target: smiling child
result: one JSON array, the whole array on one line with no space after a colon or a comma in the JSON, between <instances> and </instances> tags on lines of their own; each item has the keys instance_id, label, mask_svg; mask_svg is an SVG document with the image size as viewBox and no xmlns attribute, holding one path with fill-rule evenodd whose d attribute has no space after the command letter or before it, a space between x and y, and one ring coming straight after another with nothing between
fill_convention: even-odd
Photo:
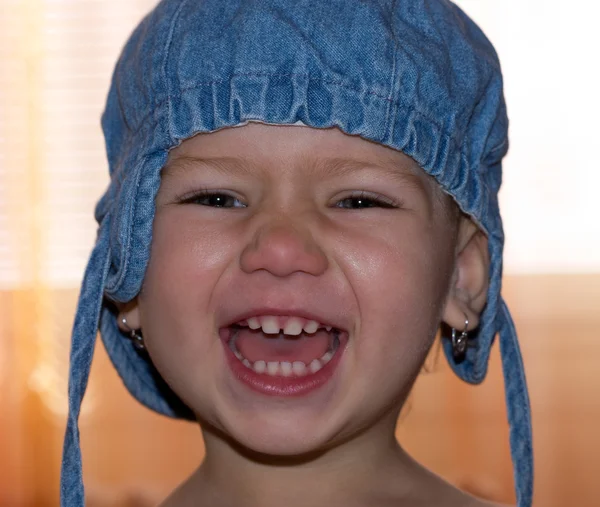
<instances>
[{"instance_id":1,"label":"smiling child","mask_svg":"<svg viewBox=\"0 0 600 507\"><path fill-rule=\"evenodd\" d=\"M442 323L451 331L443 339L445 352L455 372L466 381L478 384L485 377L490 348L499 333L506 387L518 507L529 507L532 493L531 431L525 378L514 326L500 295L503 235L497 200L503 158L507 150L507 121L499 62L487 38L454 4L442 0L370 1L348 0L164 0L145 18L129 40L116 67L103 120L111 177L111 184L96 208L99 235L84 278L73 334L69 391L70 408L63 461L61 500L63 507L84 505L77 420L88 377L97 329L125 385L140 402L160 413L199 422L207 451L198 469L162 504L166 506L491 506L459 490L415 462L395 439L396 420Z\"/></svg>"}]
</instances>

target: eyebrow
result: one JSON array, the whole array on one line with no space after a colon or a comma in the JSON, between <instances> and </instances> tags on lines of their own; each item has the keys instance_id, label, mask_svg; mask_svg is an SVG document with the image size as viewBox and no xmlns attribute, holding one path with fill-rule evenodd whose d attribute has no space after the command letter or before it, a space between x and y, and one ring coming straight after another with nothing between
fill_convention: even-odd
<instances>
[{"instance_id":1,"label":"eyebrow","mask_svg":"<svg viewBox=\"0 0 600 507\"><path fill-rule=\"evenodd\" d=\"M174 175L180 173L186 173L189 171L196 171L202 168L208 168L221 174L229 176L250 175L255 174L251 167L248 163L241 159L233 157L218 157L212 158L183 156L169 161L162 170L162 175Z\"/></svg>"},{"instance_id":2,"label":"eyebrow","mask_svg":"<svg viewBox=\"0 0 600 507\"><path fill-rule=\"evenodd\" d=\"M331 158L329 159L308 159L305 164L307 175L324 179L339 178L353 174L366 169L374 169L397 183L416 189L430 196L430 190L424 179L415 173L413 167L405 167L411 164L418 168L416 162L408 161L404 164L396 164L390 161L382 163L378 161L340 158ZM185 173L203 168L207 168L226 176L253 176L262 172L259 165L252 164L243 159L232 157L217 157L211 158L183 156L168 162L163 169L163 175L174 175L181 172Z\"/></svg>"}]
</instances>

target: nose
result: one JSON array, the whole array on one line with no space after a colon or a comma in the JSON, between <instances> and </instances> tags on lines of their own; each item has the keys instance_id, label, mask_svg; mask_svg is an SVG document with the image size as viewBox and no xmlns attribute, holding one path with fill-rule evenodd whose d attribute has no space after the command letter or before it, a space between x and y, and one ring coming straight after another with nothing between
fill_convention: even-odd
<instances>
[{"instance_id":1,"label":"nose","mask_svg":"<svg viewBox=\"0 0 600 507\"><path fill-rule=\"evenodd\" d=\"M257 230L252 240L243 251L241 257L241 267L247 274L259 270L265 270L279 277L284 277L296 272L302 272L317 276L326 271L328 264L326 255L316 242L305 224L298 223L300 219L296 220L284 217L272 221L264 225Z\"/></svg>"}]
</instances>

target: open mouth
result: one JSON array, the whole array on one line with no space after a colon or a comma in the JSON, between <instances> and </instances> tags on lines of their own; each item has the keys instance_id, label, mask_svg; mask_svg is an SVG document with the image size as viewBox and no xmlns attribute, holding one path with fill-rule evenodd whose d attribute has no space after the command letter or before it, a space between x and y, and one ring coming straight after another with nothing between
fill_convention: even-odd
<instances>
[{"instance_id":1,"label":"open mouth","mask_svg":"<svg viewBox=\"0 0 600 507\"><path fill-rule=\"evenodd\" d=\"M269 334L259 329L255 330L235 325L231 327L232 332L228 344L235 357L246 367L259 374L264 374L272 376L301 377L316 373L329 363L339 349L340 343L340 331L335 329L328 331L320 329L311 334L303 332L296 336L290 336L283 333L277 333Z\"/></svg>"},{"instance_id":2,"label":"open mouth","mask_svg":"<svg viewBox=\"0 0 600 507\"><path fill-rule=\"evenodd\" d=\"M316 322L309 324L303 329L295 329L289 335L289 328L277 330L267 325L261 326L253 322L253 330L246 320L220 330L220 335L225 346L226 354L230 365L237 378L256 391L271 395L285 396L305 394L325 384L332 376L341 357L348 338L348 332L329 326L316 327Z\"/></svg>"}]
</instances>

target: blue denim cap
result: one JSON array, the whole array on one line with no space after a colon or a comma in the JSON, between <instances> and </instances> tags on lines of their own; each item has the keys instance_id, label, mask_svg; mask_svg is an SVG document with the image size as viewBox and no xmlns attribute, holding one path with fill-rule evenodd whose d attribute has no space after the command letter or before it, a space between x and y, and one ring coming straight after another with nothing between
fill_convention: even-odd
<instances>
[{"instance_id":1,"label":"blue denim cap","mask_svg":"<svg viewBox=\"0 0 600 507\"><path fill-rule=\"evenodd\" d=\"M453 3L443 0L164 0L140 23L125 46L114 73L102 121L111 176L109 187L95 208L99 234L84 276L73 330L69 384L69 413L65 438L61 482L61 506L84 506L78 417L87 382L98 328L110 357L130 393L148 408L168 416L193 419L193 414L168 387L149 361L140 355L119 330L113 302L127 302L139 293L149 259L155 198L169 150L194 135L254 121L275 124L303 124L317 128L337 127L343 131L403 152L416 160L487 234L491 258L490 283L487 304L464 361L456 365L449 340L444 340L444 350L454 372L468 383L478 384L485 378L491 345L499 335L510 430L510 439L518 507L529 507L532 501L533 465L530 411L524 370L514 325L500 293L504 236L498 203L502 160L508 149L506 111L501 70L494 48L479 28Z\"/></svg>"}]
</instances>

